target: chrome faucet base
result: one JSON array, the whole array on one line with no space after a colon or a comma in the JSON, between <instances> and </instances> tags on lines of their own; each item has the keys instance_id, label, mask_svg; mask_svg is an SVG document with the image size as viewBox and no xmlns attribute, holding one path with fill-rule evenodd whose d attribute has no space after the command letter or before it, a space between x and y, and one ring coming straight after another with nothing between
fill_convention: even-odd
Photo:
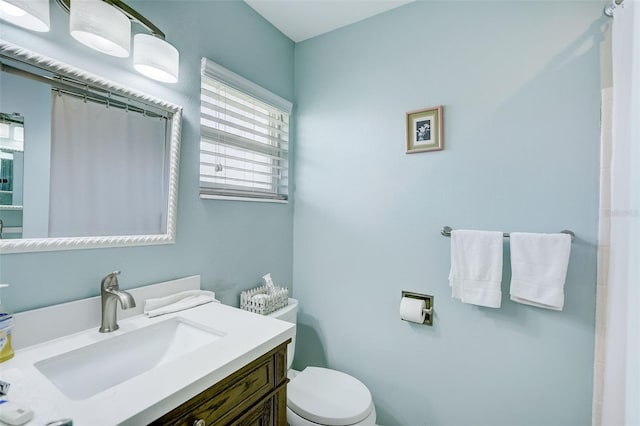
<instances>
[{"instance_id":1,"label":"chrome faucet base","mask_svg":"<svg viewBox=\"0 0 640 426\"><path fill-rule=\"evenodd\" d=\"M99 329L99 332L102 333L107 333L115 331L119 329L120 327L116 323L115 327L104 327L102 325Z\"/></svg>"}]
</instances>

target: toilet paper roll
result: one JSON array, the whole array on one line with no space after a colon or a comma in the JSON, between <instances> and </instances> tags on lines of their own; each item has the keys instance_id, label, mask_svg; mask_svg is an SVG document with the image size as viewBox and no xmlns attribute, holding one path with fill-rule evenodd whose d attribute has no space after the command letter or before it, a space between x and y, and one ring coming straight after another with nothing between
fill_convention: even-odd
<instances>
[{"instance_id":1,"label":"toilet paper roll","mask_svg":"<svg viewBox=\"0 0 640 426\"><path fill-rule=\"evenodd\" d=\"M425 300L421 299L414 298L408 297L404 297L401 299L400 310L400 315L401 319L422 324L425 318L425 314L424 310L426 307Z\"/></svg>"}]
</instances>

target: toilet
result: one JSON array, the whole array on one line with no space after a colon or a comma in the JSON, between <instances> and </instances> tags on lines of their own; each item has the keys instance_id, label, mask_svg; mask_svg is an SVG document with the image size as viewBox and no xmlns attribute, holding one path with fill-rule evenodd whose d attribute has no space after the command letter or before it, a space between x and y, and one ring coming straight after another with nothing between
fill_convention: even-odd
<instances>
[{"instance_id":1,"label":"toilet","mask_svg":"<svg viewBox=\"0 0 640 426\"><path fill-rule=\"evenodd\" d=\"M371 394L364 384L352 376L335 370L316 367L308 367L300 372L291 369L295 351L295 334L292 341L288 346L288 376L290 381L287 387L287 421L290 426L313 426L324 425L328 426L371 425L375 424L376 418L376 413ZM298 303L296 299L289 298L288 306L271 313L268 316L296 324L297 319Z\"/></svg>"}]
</instances>

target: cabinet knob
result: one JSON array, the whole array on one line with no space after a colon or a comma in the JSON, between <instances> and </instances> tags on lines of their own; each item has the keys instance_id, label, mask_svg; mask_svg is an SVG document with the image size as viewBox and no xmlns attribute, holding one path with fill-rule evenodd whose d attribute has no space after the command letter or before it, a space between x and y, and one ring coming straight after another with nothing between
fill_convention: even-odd
<instances>
[{"instance_id":1,"label":"cabinet knob","mask_svg":"<svg viewBox=\"0 0 640 426\"><path fill-rule=\"evenodd\" d=\"M206 422L204 420L200 419L194 421L193 426L206 426Z\"/></svg>"}]
</instances>

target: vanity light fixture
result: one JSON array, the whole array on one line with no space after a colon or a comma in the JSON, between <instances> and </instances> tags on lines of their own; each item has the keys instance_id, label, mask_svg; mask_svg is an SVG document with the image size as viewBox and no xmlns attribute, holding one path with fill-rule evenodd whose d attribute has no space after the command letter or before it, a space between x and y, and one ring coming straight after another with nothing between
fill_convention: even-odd
<instances>
[{"instance_id":1,"label":"vanity light fixture","mask_svg":"<svg viewBox=\"0 0 640 426\"><path fill-rule=\"evenodd\" d=\"M77 40L86 45L103 53L118 57L130 57L131 37L131 22L136 23L143 27L148 33L135 34L133 46L133 62L135 70L148 77L165 83L177 83L179 75L179 51L166 41L164 33L138 12L120 0L56 0L57 4L70 14L70 33ZM49 7L49 0L0 0L0 18L14 24L31 30L44 32L50 30Z\"/></svg>"},{"instance_id":2,"label":"vanity light fixture","mask_svg":"<svg viewBox=\"0 0 640 426\"><path fill-rule=\"evenodd\" d=\"M164 33L138 12L120 0L55 0L61 7L72 15L70 28L73 36L74 26L74 9L79 6L83 9L95 8L90 14L87 10L87 15L82 22L83 37L92 38L87 43L74 35L76 39L99 51L116 56L129 57L131 39L131 22L137 23L145 29L149 34L142 33L134 35L133 58L134 68L143 75L162 82L173 83L178 82L179 56L177 49L166 41ZM110 49L104 50L105 42L112 43ZM121 17L126 21L126 29Z\"/></svg>"},{"instance_id":3,"label":"vanity light fixture","mask_svg":"<svg viewBox=\"0 0 640 426\"><path fill-rule=\"evenodd\" d=\"M4 20L21 27L38 32L46 32L50 31L50 23L49 0L0 0L0 19Z\"/></svg>"}]
</instances>

